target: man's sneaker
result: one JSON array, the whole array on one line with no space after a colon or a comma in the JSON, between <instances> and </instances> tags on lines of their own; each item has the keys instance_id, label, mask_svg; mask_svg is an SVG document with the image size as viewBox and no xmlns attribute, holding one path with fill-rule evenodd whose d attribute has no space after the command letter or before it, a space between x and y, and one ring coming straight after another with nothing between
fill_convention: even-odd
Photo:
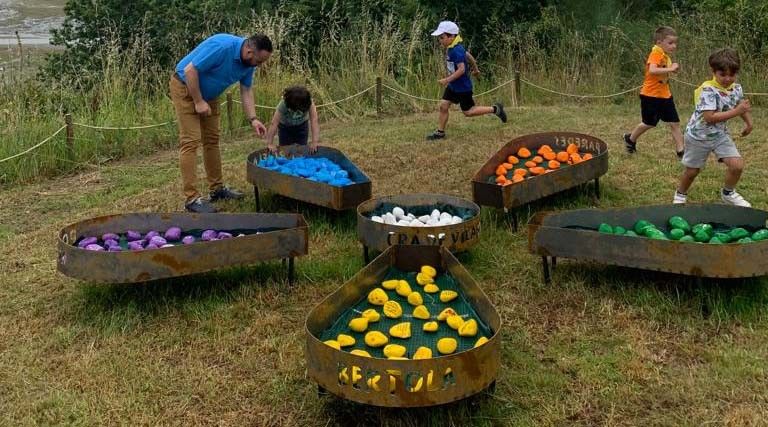
<instances>
[{"instance_id":1,"label":"man's sneaker","mask_svg":"<svg viewBox=\"0 0 768 427\"><path fill-rule=\"evenodd\" d=\"M426 139L430 141L438 140L443 139L447 136L446 135L444 131L436 130L434 132L428 135L427 135Z\"/></svg>"},{"instance_id":2,"label":"man's sneaker","mask_svg":"<svg viewBox=\"0 0 768 427\"><path fill-rule=\"evenodd\" d=\"M630 137L632 135L626 132L623 136L623 140L625 145L626 151L631 154L636 152L636 142L633 142Z\"/></svg>"},{"instance_id":3,"label":"man's sneaker","mask_svg":"<svg viewBox=\"0 0 768 427\"><path fill-rule=\"evenodd\" d=\"M230 189L226 186L222 186L217 189L210 192L209 198L212 203L219 200L227 200L229 199L234 200L238 200L244 197L243 193L235 190Z\"/></svg>"},{"instance_id":4,"label":"man's sneaker","mask_svg":"<svg viewBox=\"0 0 768 427\"><path fill-rule=\"evenodd\" d=\"M215 207L208 201L198 197L192 201L185 204L185 209L190 212L197 213L216 213L217 211Z\"/></svg>"},{"instance_id":5,"label":"man's sneaker","mask_svg":"<svg viewBox=\"0 0 768 427\"><path fill-rule=\"evenodd\" d=\"M725 192L721 190L721 198L723 202L736 206L745 207L751 207L751 204L747 201L738 193L734 190L729 194L725 194Z\"/></svg>"},{"instance_id":6,"label":"man's sneaker","mask_svg":"<svg viewBox=\"0 0 768 427\"><path fill-rule=\"evenodd\" d=\"M687 203L687 195L679 193L680 192L676 191L673 200L673 204L683 204Z\"/></svg>"},{"instance_id":7,"label":"man's sneaker","mask_svg":"<svg viewBox=\"0 0 768 427\"><path fill-rule=\"evenodd\" d=\"M508 122L507 121L507 115L504 109L504 106L500 103L496 103L493 105L494 109L494 114L504 123Z\"/></svg>"}]
</instances>

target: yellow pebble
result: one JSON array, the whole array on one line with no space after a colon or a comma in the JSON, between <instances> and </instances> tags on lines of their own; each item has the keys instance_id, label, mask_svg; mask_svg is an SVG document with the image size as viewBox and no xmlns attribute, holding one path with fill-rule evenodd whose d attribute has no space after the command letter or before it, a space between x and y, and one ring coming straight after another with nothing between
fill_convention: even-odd
<instances>
[{"instance_id":1,"label":"yellow pebble","mask_svg":"<svg viewBox=\"0 0 768 427\"><path fill-rule=\"evenodd\" d=\"M422 305L424 302L422 297L420 293L415 291L409 294L407 298L409 304L416 306Z\"/></svg>"},{"instance_id":2,"label":"yellow pebble","mask_svg":"<svg viewBox=\"0 0 768 427\"><path fill-rule=\"evenodd\" d=\"M396 289L396 293L401 296L406 297L413 291L407 281L400 281Z\"/></svg>"},{"instance_id":3,"label":"yellow pebble","mask_svg":"<svg viewBox=\"0 0 768 427\"><path fill-rule=\"evenodd\" d=\"M413 360L427 359L432 358L432 351L430 348L422 346L423 347L420 347L415 351L413 356Z\"/></svg>"},{"instance_id":4,"label":"yellow pebble","mask_svg":"<svg viewBox=\"0 0 768 427\"><path fill-rule=\"evenodd\" d=\"M343 334L339 334L336 340L340 346L341 347L346 347L354 345L356 341L355 338L349 335Z\"/></svg>"},{"instance_id":5,"label":"yellow pebble","mask_svg":"<svg viewBox=\"0 0 768 427\"><path fill-rule=\"evenodd\" d=\"M416 280L418 284L423 286L425 285L434 283L433 277L431 277L423 273L418 273L416 277Z\"/></svg>"},{"instance_id":6,"label":"yellow pebble","mask_svg":"<svg viewBox=\"0 0 768 427\"><path fill-rule=\"evenodd\" d=\"M410 360L406 357L389 357L386 359L391 360Z\"/></svg>"},{"instance_id":7,"label":"yellow pebble","mask_svg":"<svg viewBox=\"0 0 768 427\"><path fill-rule=\"evenodd\" d=\"M374 309L368 309L364 311L363 310L362 316L368 319L369 323L374 323L379 321L380 319L380 314Z\"/></svg>"},{"instance_id":8,"label":"yellow pebble","mask_svg":"<svg viewBox=\"0 0 768 427\"><path fill-rule=\"evenodd\" d=\"M390 299L384 290L380 288L374 288L368 295L368 300L370 304L382 306Z\"/></svg>"},{"instance_id":9,"label":"yellow pebble","mask_svg":"<svg viewBox=\"0 0 768 427\"><path fill-rule=\"evenodd\" d=\"M452 301L458 297L458 293L454 291L450 290L445 290L440 293L440 301L444 303L448 303L448 302Z\"/></svg>"},{"instance_id":10,"label":"yellow pebble","mask_svg":"<svg viewBox=\"0 0 768 427\"><path fill-rule=\"evenodd\" d=\"M323 343L335 349L340 350L341 348L340 344L338 341L334 340L327 340Z\"/></svg>"},{"instance_id":11,"label":"yellow pebble","mask_svg":"<svg viewBox=\"0 0 768 427\"><path fill-rule=\"evenodd\" d=\"M411 337L411 322L402 322L391 327L389 331L390 335L397 338L406 339Z\"/></svg>"},{"instance_id":12,"label":"yellow pebble","mask_svg":"<svg viewBox=\"0 0 768 427\"><path fill-rule=\"evenodd\" d=\"M483 336L479 338L474 345L474 348L476 348L488 342L490 340L484 336Z\"/></svg>"},{"instance_id":13,"label":"yellow pebble","mask_svg":"<svg viewBox=\"0 0 768 427\"><path fill-rule=\"evenodd\" d=\"M363 332L368 328L369 319L365 317L358 317L360 318L355 318L350 321L348 325L351 330L355 332Z\"/></svg>"},{"instance_id":14,"label":"yellow pebble","mask_svg":"<svg viewBox=\"0 0 768 427\"><path fill-rule=\"evenodd\" d=\"M462 326L464 323L464 321L461 316L457 315L452 315L447 318L445 322L449 325L448 326L455 330L459 330Z\"/></svg>"},{"instance_id":15,"label":"yellow pebble","mask_svg":"<svg viewBox=\"0 0 768 427\"><path fill-rule=\"evenodd\" d=\"M388 290L392 290L396 289L397 285L399 284L399 280L395 279L396 280L391 280L383 281L381 285L382 285L383 288Z\"/></svg>"},{"instance_id":16,"label":"yellow pebble","mask_svg":"<svg viewBox=\"0 0 768 427\"><path fill-rule=\"evenodd\" d=\"M430 314L426 306L422 305L419 305L414 309L412 314L414 318L420 319L422 320L426 320L430 318Z\"/></svg>"},{"instance_id":17,"label":"yellow pebble","mask_svg":"<svg viewBox=\"0 0 768 427\"><path fill-rule=\"evenodd\" d=\"M405 346L400 345L396 344L387 344L383 350L383 354L389 358L394 357L402 357L406 354L407 350Z\"/></svg>"},{"instance_id":18,"label":"yellow pebble","mask_svg":"<svg viewBox=\"0 0 768 427\"><path fill-rule=\"evenodd\" d=\"M431 294L439 292L440 290L438 286L434 284L428 284L424 286L424 291Z\"/></svg>"},{"instance_id":19,"label":"yellow pebble","mask_svg":"<svg viewBox=\"0 0 768 427\"><path fill-rule=\"evenodd\" d=\"M437 331L439 326L438 322L435 321L432 321L424 323L423 327L423 331L428 332L435 332Z\"/></svg>"},{"instance_id":20,"label":"yellow pebble","mask_svg":"<svg viewBox=\"0 0 768 427\"><path fill-rule=\"evenodd\" d=\"M438 340L437 345L438 351L442 354L450 354L456 351L458 343L455 338L446 337L448 338L442 338Z\"/></svg>"},{"instance_id":21,"label":"yellow pebble","mask_svg":"<svg viewBox=\"0 0 768 427\"><path fill-rule=\"evenodd\" d=\"M449 316L452 316L457 314L451 307L444 309L438 316L438 321L442 321L446 320Z\"/></svg>"},{"instance_id":22,"label":"yellow pebble","mask_svg":"<svg viewBox=\"0 0 768 427\"><path fill-rule=\"evenodd\" d=\"M398 302L391 300L385 303L383 309L384 315L389 318L395 319L401 317L403 313L402 308Z\"/></svg>"},{"instance_id":23,"label":"yellow pebble","mask_svg":"<svg viewBox=\"0 0 768 427\"><path fill-rule=\"evenodd\" d=\"M465 322L459 327L458 331L460 336L465 337L472 337L476 335L478 331L478 325L475 319L470 319Z\"/></svg>"},{"instance_id":24,"label":"yellow pebble","mask_svg":"<svg viewBox=\"0 0 768 427\"><path fill-rule=\"evenodd\" d=\"M437 273L436 269L434 267L427 265L425 265L421 267L420 272L432 278L436 278Z\"/></svg>"},{"instance_id":25,"label":"yellow pebble","mask_svg":"<svg viewBox=\"0 0 768 427\"><path fill-rule=\"evenodd\" d=\"M387 344L388 340L386 335L379 331L370 331L365 335L364 340L366 344L371 347L376 348L381 347Z\"/></svg>"},{"instance_id":26,"label":"yellow pebble","mask_svg":"<svg viewBox=\"0 0 768 427\"><path fill-rule=\"evenodd\" d=\"M366 352L368 351L357 349L355 349L349 352L352 354L364 357L371 357L370 353Z\"/></svg>"}]
</instances>

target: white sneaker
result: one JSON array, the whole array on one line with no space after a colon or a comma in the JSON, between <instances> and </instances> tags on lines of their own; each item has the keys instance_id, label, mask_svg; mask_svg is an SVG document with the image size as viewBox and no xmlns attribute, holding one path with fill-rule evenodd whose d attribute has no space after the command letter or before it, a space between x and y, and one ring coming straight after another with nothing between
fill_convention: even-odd
<instances>
[{"instance_id":1,"label":"white sneaker","mask_svg":"<svg viewBox=\"0 0 768 427\"><path fill-rule=\"evenodd\" d=\"M681 194L677 191L675 191L675 194L673 200L673 204L683 204L687 203L687 195Z\"/></svg>"},{"instance_id":2,"label":"white sneaker","mask_svg":"<svg viewBox=\"0 0 768 427\"><path fill-rule=\"evenodd\" d=\"M736 206L743 207L751 207L751 204L747 201L738 193L734 190L730 195L726 195L721 191L721 198L723 202Z\"/></svg>"}]
</instances>

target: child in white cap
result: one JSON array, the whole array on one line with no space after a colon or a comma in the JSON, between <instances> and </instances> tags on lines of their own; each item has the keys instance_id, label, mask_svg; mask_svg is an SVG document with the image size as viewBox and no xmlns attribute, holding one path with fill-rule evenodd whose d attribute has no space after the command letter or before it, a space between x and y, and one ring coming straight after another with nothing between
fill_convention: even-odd
<instances>
[{"instance_id":1,"label":"child in white cap","mask_svg":"<svg viewBox=\"0 0 768 427\"><path fill-rule=\"evenodd\" d=\"M459 35L459 27L452 21L442 21L431 35L438 37L438 41L446 50L446 63L448 76L439 80L440 84L446 87L439 105L439 119L437 129L431 134L427 136L427 140L436 140L445 138L445 128L447 124L451 104L459 104L464 116L471 117L493 114L500 118L502 122L506 123L507 117L502 104L497 103L492 106L476 106L473 97L473 86L469 74L469 63L474 63L474 59L465 49L461 43L462 39ZM476 70L476 65L472 68Z\"/></svg>"}]
</instances>

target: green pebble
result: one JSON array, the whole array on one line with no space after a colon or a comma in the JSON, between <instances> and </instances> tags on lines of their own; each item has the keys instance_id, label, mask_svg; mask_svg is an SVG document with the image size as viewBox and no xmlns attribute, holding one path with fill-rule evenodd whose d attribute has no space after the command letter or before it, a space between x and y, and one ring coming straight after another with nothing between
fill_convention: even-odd
<instances>
[{"instance_id":1,"label":"green pebble","mask_svg":"<svg viewBox=\"0 0 768 427\"><path fill-rule=\"evenodd\" d=\"M679 240L683 237L685 236L685 232L683 229L677 228L673 228L670 232L670 238L673 240Z\"/></svg>"},{"instance_id":2,"label":"green pebble","mask_svg":"<svg viewBox=\"0 0 768 427\"><path fill-rule=\"evenodd\" d=\"M732 241L733 240L739 240L746 237L750 236L750 233L745 229L741 227L738 227L733 229L728 233Z\"/></svg>"},{"instance_id":3,"label":"green pebble","mask_svg":"<svg viewBox=\"0 0 768 427\"><path fill-rule=\"evenodd\" d=\"M755 241L751 238L749 237L745 237L738 240L738 243L744 244L745 243L752 243Z\"/></svg>"},{"instance_id":4,"label":"green pebble","mask_svg":"<svg viewBox=\"0 0 768 427\"><path fill-rule=\"evenodd\" d=\"M698 231L694 233L694 238L696 242L707 242L710 238L709 233L708 233L703 229L699 229Z\"/></svg>"},{"instance_id":5,"label":"green pebble","mask_svg":"<svg viewBox=\"0 0 768 427\"><path fill-rule=\"evenodd\" d=\"M598 228L598 231L602 233L611 234L614 232L613 227L606 223L601 223Z\"/></svg>"},{"instance_id":6,"label":"green pebble","mask_svg":"<svg viewBox=\"0 0 768 427\"><path fill-rule=\"evenodd\" d=\"M628 231L623 227L619 226L615 226L613 229L613 233L617 235L623 235Z\"/></svg>"},{"instance_id":7,"label":"green pebble","mask_svg":"<svg viewBox=\"0 0 768 427\"><path fill-rule=\"evenodd\" d=\"M696 241L693 236L687 235L685 235L679 239L680 242L684 242L695 243Z\"/></svg>"},{"instance_id":8,"label":"green pebble","mask_svg":"<svg viewBox=\"0 0 768 427\"><path fill-rule=\"evenodd\" d=\"M725 242L721 241L718 237L713 237L707 242L710 244L722 244Z\"/></svg>"},{"instance_id":9,"label":"green pebble","mask_svg":"<svg viewBox=\"0 0 768 427\"><path fill-rule=\"evenodd\" d=\"M759 241L763 240L768 239L768 229L761 229L753 233L753 234L751 238L755 241Z\"/></svg>"},{"instance_id":10,"label":"green pebble","mask_svg":"<svg viewBox=\"0 0 768 427\"><path fill-rule=\"evenodd\" d=\"M626 236L633 237L638 237L637 233L636 233L632 230L627 230L624 235Z\"/></svg>"},{"instance_id":11,"label":"green pebble","mask_svg":"<svg viewBox=\"0 0 768 427\"><path fill-rule=\"evenodd\" d=\"M634 224L633 229L638 235L643 235L642 231L645 227L649 226L653 226L652 225L649 221L643 220L639 220Z\"/></svg>"},{"instance_id":12,"label":"green pebble","mask_svg":"<svg viewBox=\"0 0 768 427\"><path fill-rule=\"evenodd\" d=\"M729 243L732 239L730 235L726 233L718 232L716 234L715 232L713 238L717 238L721 243Z\"/></svg>"}]
</instances>

